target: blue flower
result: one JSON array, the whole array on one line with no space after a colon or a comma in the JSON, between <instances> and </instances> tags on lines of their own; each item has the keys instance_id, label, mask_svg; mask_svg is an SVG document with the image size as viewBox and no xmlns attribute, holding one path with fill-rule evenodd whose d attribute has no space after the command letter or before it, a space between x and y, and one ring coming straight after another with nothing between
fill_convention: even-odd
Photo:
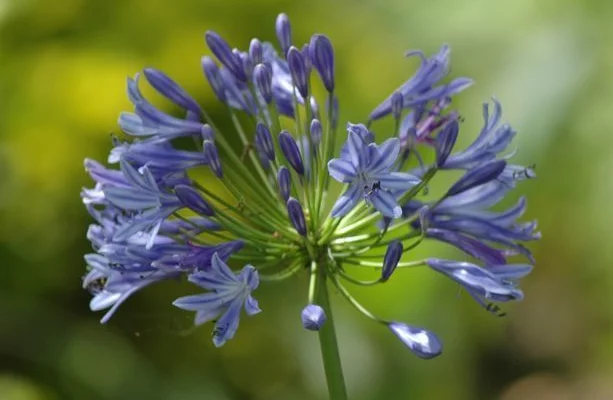
<instances>
[{"instance_id":1,"label":"blue flower","mask_svg":"<svg viewBox=\"0 0 613 400\"><path fill-rule=\"evenodd\" d=\"M415 107L432 100L444 99L465 89L473 83L472 79L464 78L457 78L448 84L440 85L436 85L449 73L449 55L450 51L449 46L445 45L433 56L429 59L420 51L412 51L407 53L407 56L418 55L421 60L421 65L416 73L378 106L374 109L370 116L370 120L376 120L392 113L392 99L396 92L400 93L404 99L403 108Z\"/></svg>"},{"instance_id":2,"label":"blue flower","mask_svg":"<svg viewBox=\"0 0 613 400\"><path fill-rule=\"evenodd\" d=\"M502 302L515 301L523 299L523 293L517 286L517 280L525 276L530 273L533 265L525 264L490 265L484 268L471 263L437 259L428 259L427 263L432 269L445 275L465 288L470 295L483 307L491 311L491 305L486 301Z\"/></svg>"},{"instance_id":3,"label":"blue flower","mask_svg":"<svg viewBox=\"0 0 613 400\"><path fill-rule=\"evenodd\" d=\"M135 292L153 283L178 276L177 272L159 271L146 264L139 263L132 266L128 269L121 268L117 268L117 264L108 257L100 254L89 254L84 257L87 264L90 269L83 279L83 287L87 289L92 293L93 297L90 302L90 310L97 311L109 308L111 309L101 318L101 323L106 323L122 303L130 297ZM136 257L131 261L142 261Z\"/></svg>"},{"instance_id":4,"label":"blue flower","mask_svg":"<svg viewBox=\"0 0 613 400\"><path fill-rule=\"evenodd\" d=\"M489 106L486 102L483 106L484 125L475 141L468 147L462 151L449 155L441 167L445 169L470 169L493 159L500 153L506 149L516 134L516 131L508 124L500 124L502 113L502 108L500 103L493 98L494 110L490 116Z\"/></svg>"},{"instance_id":5,"label":"blue flower","mask_svg":"<svg viewBox=\"0 0 613 400\"><path fill-rule=\"evenodd\" d=\"M252 265L246 265L240 273L236 274L225 264L218 255L214 253L210 270L200 271L189 276L189 281L209 291L208 293L182 297L176 300L173 304L178 307L190 311L196 311L195 324L199 325L212 320L217 319L213 333L213 341L216 347L220 347L233 337L239 325L240 311L243 306L247 315L251 316L260 312L257 301L251 296L251 292L257 288L259 283L258 273Z\"/></svg>"},{"instance_id":6,"label":"blue flower","mask_svg":"<svg viewBox=\"0 0 613 400\"><path fill-rule=\"evenodd\" d=\"M391 171L399 153L399 142L397 138L392 138L387 140L379 146L371 142L370 137L372 136L363 125L348 125L348 138L341 151L341 158L334 159L328 162L328 169L331 176L340 182L346 183L350 186L335 203L332 210L332 217L340 217L346 215L358 202L362 197L371 204L383 215L387 217L398 218L402 215L402 211L396 200L394 193L408 190L419 182L418 178L408 173Z\"/></svg>"},{"instance_id":7,"label":"blue flower","mask_svg":"<svg viewBox=\"0 0 613 400\"><path fill-rule=\"evenodd\" d=\"M304 328L317 331L330 316L325 293L330 282L360 313L391 330L416 356L426 359L439 355L443 347L435 334L425 329L377 317L350 295L344 284L367 286L382 284L406 267L427 266L461 284L486 310L502 315L489 301L520 300L523 296L516 281L530 272L534 261L524 242L540 239L535 221L519 221L527 206L524 198L511 208L492 210L520 181L535 177L534 168L510 164L511 153L504 154L516 132L507 124L501 124L501 106L495 99L492 113L484 106L484 125L476 140L464 150L453 152L461 132L460 117L451 100L473 82L466 78L446 79L450 71L449 46L444 46L430 58L417 51L422 63L414 74L373 110L366 125L347 123L347 138L337 159L336 130L341 118L334 45L326 35L314 34L306 44L295 43L287 14L279 15L275 28L280 50L253 37L247 49L234 48L218 34L209 30L204 38L213 55L201 57L201 68L216 98L227 107L230 123L216 123L200 104L173 79L155 68L146 68L127 82L127 93L134 110L120 114L119 125L127 137L126 141L115 138L107 160L116 170L88 159L84 166L96 185L81 190L82 201L94 221L86 233L94 252L85 256L88 270L82 284L92 293L91 310L108 310L101 322L106 322L126 299L142 288L159 281L185 277L208 292L176 299L175 306L196 312L196 325L215 320L213 342L219 347L235 335L243 306L248 316L261 312L252 294L260 279L275 283L307 270L309 296L301 316ZM436 259L413 259L422 252L412 251L426 239L449 243L475 259L475 263ZM172 115L153 105L139 90L140 74L156 92L182 110ZM389 139L376 142L370 124L389 115L396 128ZM462 170L463 175L443 191L428 182L448 170ZM379 268L378 280L364 281L353 277L353 267ZM247 260L250 264L234 273L226 263ZM531 264L508 264L510 256L523 255ZM331 197L336 180L345 186L341 196ZM279 116L293 118L292 134L284 130L287 121Z\"/></svg>"},{"instance_id":8,"label":"blue flower","mask_svg":"<svg viewBox=\"0 0 613 400\"><path fill-rule=\"evenodd\" d=\"M503 211L490 211L489 208L495 205L503 199L510 189L503 182L493 181L447 198L430 210L426 216L427 227L425 233L426 237L449 243L470 255L490 264L505 264L507 257L519 254L526 256L530 261L534 261L529 250L519 242L538 240L542 236L536 230L537 226L535 221L517 222L526 210L527 204L525 197L520 198L517 204ZM425 205L421 202L414 200L403 206L403 213L408 216L416 212ZM414 225L419 228L420 222L416 221ZM498 245L503 248L493 247Z\"/></svg>"}]
</instances>

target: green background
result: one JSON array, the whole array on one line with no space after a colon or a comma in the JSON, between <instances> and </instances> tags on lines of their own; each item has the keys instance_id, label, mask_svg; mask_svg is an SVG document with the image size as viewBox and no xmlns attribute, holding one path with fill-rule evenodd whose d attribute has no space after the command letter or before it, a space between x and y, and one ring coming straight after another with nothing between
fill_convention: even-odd
<instances>
[{"instance_id":1,"label":"green background","mask_svg":"<svg viewBox=\"0 0 613 400\"><path fill-rule=\"evenodd\" d=\"M199 68L200 55L207 53L202 34L214 28L234 46L245 48L252 36L273 41L275 14L285 10L292 19L295 43L304 43L314 32L328 33L335 46L342 121L362 121L375 105L413 72L416 63L403 59L404 50L420 48L431 54L444 42L452 46L452 76L471 76L478 83L456 99L456 104L466 121L462 127L462 144L468 143L481 126L481 103L494 95L503 103L505 118L518 130L516 162L537 164L538 179L521 184L518 192L529 195L528 218L538 218L544 239L531 246L537 260L536 269L522 283L527 299L506 309L510 315L500 320L483 311L452 283L425 270L400 271L382 288L354 291L354 295L384 317L400 319L434 329L445 343L444 355L428 362L417 359L386 330L366 320L333 294L348 389L352 399L613 399L613 315L612 174L613 162L613 2L605 0L542 0L330 1L84 0L0 0L0 400L69 399L325 399L326 393L316 335L300 328L299 313L306 300L306 277L301 275L281 285L261 285L256 293L264 312L254 318L243 318L237 336L222 349L213 348L208 327L191 331L191 314L172 308L170 301L189 290L186 285L170 282L153 287L131 298L105 327L88 308L89 294L79 287L84 268L83 254L90 250L84 234L90 221L79 200L79 188L91 185L82 165L85 156L104 160L110 147L109 134L117 131L117 113L130 108L125 92L125 78L145 66L157 66L178 80L216 117L223 118L222 108L215 102ZM420 248L419 255L454 256L448 248L429 244Z\"/></svg>"}]
</instances>

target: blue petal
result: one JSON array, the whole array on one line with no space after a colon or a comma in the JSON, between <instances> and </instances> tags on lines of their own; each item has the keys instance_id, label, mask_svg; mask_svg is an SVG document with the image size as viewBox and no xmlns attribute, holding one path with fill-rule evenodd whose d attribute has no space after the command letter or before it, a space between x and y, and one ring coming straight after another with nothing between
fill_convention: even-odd
<instances>
[{"instance_id":1,"label":"blue petal","mask_svg":"<svg viewBox=\"0 0 613 400\"><path fill-rule=\"evenodd\" d=\"M201 325L212 320L216 319L223 311L225 307L221 306L220 307L201 310L197 310L194 322L195 326Z\"/></svg>"},{"instance_id":2,"label":"blue petal","mask_svg":"<svg viewBox=\"0 0 613 400\"><path fill-rule=\"evenodd\" d=\"M395 197L390 193L384 190L376 190L374 193L368 196L368 199L379 212L384 216L392 218L400 218L402 215L402 210L396 201Z\"/></svg>"},{"instance_id":3,"label":"blue petal","mask_svg":"<svg viewBox=\"0 0 613 400\"><path fill-rule=\"evenodd\" d=\"M366 153L367 151L366 144L362 138L357 134L351 131L348 134L347 144L347 148L349 156L349 160L356 170L359 171L366 166L365 163Z\"/></svg>"},{"instance_id":4,"label":"blue petal","mask_svg":"<svg viewBox=\"0 0 613 400\"><path fill-rule=\"evenodd\" d=\"M341 159L333 159L328 162L328 169L331 176L335 179L340 182L347 183L353 181L356 177L356 171L353 165L348 161Z\"/></svg>"},{"instance_id":5,"label":"blue petal","mask_svg":"<svg viewBox=\"0 0 613 400\"><path fill-rule=\"evenodd\" d=\"M372 144L368 145L376 148L375 156L368 167L370 172L376 173L382 170L386 170L390 169L397 158L400 150L400 142L398 138L390 138L384 142L379 146Z\"/></svg>"},{"instance_id":6,"label":"blue petal","mask_svg":"<svg viewBox=\"0 0 613 400\"><path fill-rule=\"evenodd\" d=\"M369 175L369 178L374 181L379 181L382 189L397 190L404 191L409 189L419 183L420 179L408 173L400 172L393 172L389 173L378 173L380 174Z\"/></svg>"},{"instance_id":7,"label":"blue petal","mask_svg":"<svg viewBox=\"0 0 613 400\"><path fill-rule=\"evenodd\" d=\"M240 298L236 298L230 305L230 306L217 322L215 328L213 336L213 342L217 348L224 345L226 341L231 339L235 334L239 324L240 316L240 311L242 303Z\"/></svg>"},{"instance_id":8,"label":"blue petal","mask_svg":"<svg viewBox=\"0 0 613 400\"><path fill-rule=\"evenodd\" d=\"M335 203L332 209L331 214L332 217L341 217L345 215L355 207L360 198L360 193L358 184L352 184L338 199Z\"/></svg>"},{"instance_id":9,"label":"blue petal","mask_svg":"<svg viewBox=\"0 0 613 400\"><path fill-rule=\"evenodd\" d=\"M261 312L261 310L258 305L258 301L255 299L250 295L246 298L245 305L244 304L245 311L247 315L252 316L260 312Z\"/></svg>"}]
</instances>

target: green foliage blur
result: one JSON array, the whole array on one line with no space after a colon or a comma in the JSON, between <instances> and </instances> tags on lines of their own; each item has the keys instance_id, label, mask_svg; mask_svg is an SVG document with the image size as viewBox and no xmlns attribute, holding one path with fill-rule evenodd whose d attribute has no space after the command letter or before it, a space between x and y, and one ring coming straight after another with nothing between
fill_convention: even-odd
<instances>
[{"instance_id":1,"label":"green foliage blur","mask_svg":"<svg viewBox=\"0 0 613 400\"><path fill-rule=\"evenodd\" d=\"M536 271L522 282L527 299L508 308L507 318L495 318L478 307L452 283L427 271L401 271L381 288L355 291L357 297L379 314L431 328L445 341L444 355L428 362L417 359L388 332L359 315L338 296L332 295L349 393L352 399L504 399L613 399L613 302L613 247L611 243L613 180L613 2L606 0L394 0L284 1L197 0L152 1L142 0L0 0L0 400L87 399L326 399L326 392L316 334L302 330L298 316L306 300L306 278L303 274L282 285L262 285L256 294L264 313L242 320L237 336L222 349L213 348L209 327L191 329L192 314L173 308L170 301L194 288L170 281L148 289L131 298L106 326L88 308L89 294L79 286L85 267L82 256L90 250L85 233L90 220L80 202L79 189L92 185L82 167L85 156L105 160L119 112L131 108L125 94L125 78L145 66L156 66L180 81L216 118L223 118L223 109L216 103L199 67L200 56L207 52L202 34L214 28L233 45L245 48L253 36L273 41L275 14L285 10L292 20L295 42L304 43L314 31L329 34L335 46L342 120L360 121L416 68L414 62L403 57L404 50L420 48L431 54L444 42L452 45L452 75L473 77L478 83L458 98L457 105L466 120L461 130L463 145L469 142L481 125L481 103L494 95L503 103L505 118L518 130L516 162L536 165L538 179L521 184L518 192L529 196L528 218L538 218L544 239L532 246L537 260ZM444 246L426 245L416 255L459 256Z\"/></svg>"}]
</instances>

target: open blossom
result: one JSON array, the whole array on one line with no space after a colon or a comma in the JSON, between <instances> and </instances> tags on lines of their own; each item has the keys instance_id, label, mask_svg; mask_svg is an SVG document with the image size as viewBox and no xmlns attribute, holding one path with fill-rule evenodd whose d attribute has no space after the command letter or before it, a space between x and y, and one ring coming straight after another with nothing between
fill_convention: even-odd
<instances>
[{"instance_id":1,"label":"open blossom","mask_svg":"<svg viewBox=\"0 0 613 400\"><path fill-rule=\"evenodd\" d=\"M123 302L149 285L171 280L186 279L204 291L179 297L173 304L180 309L195 312L195 325L212 324L214 346L222 346L235 336L242 313L252 316L262 311L253 294L261 282L279 282L306 270L304 304L296 308L296 322L308 330L324 332L332 320L327 295L329 285L367 317L387 328L416 356L427 360L442 353L442 342L433 332L418 325L377 317L353 297L347 285L382 285L410 267L424 267L459 284L486 310L498 316L505 314L496 303L521 300L524 296L517 282L533 269L534 258L524 243L541 238L535 221L520 221L528 203L523 196L509 209L493 209L515 189L518 182L535 177L534 168L512 164L508 146L517 132L503 120L501 102L483 105L484 125L465 149L456 150L456 141L463 132L458 112L452 109L452 98L473 84L471 78L450 78L450 48L445 45L431 57L415 50L406 54L422 60L418 70L377 105L363 124L339 120L343 92L336 86L334 46L327 36L316 33L305 44L296 43L288 15L280 14L275 24L278 46L253 38L246 49L233 48L219 33L207 31L204 38L212 54L194 57L216 98L227 107L232 129L222 132L203 106L178 83L159 69L147 68L127 79L127 94L133 109L119 114L118 125L129 140L114 139L108 158L113 169L89 159L84 164L95 184L81 191L82 200L94 221L86 233L94 252L85 256L87 267L82 286L92 293L91 310L106 311L101 322L107 322ZM433 239L462 251L461 262L432 255L424 259L414 259L413 248ZM183 111L171 114L153 105L140 90L146 84ZM454 182L442 191L428 190L433 176L449 170L462 172ZM375 280L365 281L353 277L356 269L379 268ZM396 130L379 129L377 120L394 118ZM314 96L316 84L322 85L324 96Z\"/></svg>"}]
</instances>

